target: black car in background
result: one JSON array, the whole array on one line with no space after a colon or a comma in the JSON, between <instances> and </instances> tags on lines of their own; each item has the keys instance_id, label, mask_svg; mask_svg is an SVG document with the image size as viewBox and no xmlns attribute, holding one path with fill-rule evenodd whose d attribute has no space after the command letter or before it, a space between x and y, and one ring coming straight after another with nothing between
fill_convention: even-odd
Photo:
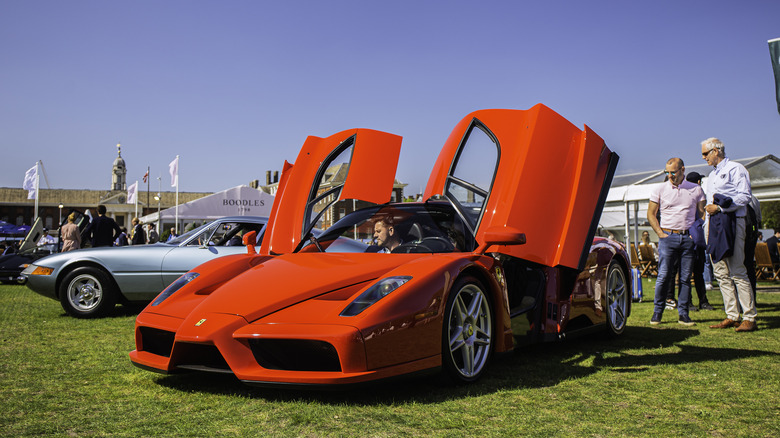
<instances>
[{"instance_id":1,"label":"black car in background","mask_svg":"<svg viewBox=\"0 0 780 438\"><path fill-rule=\"evenodd\" d=\"M25 237L18 249L14 250L9 248L6 253L0 256L0 283L7 284L23 284L24 280L20 276L21 272L31 263L37 260L54 253L59 252L62 246L62 242L58 240L57 245L50 245L38 246L37 243L43 233L43 228L40 217L38 218ZM76 217L75 223L78 225L82 235L82 242L86 239L85 234L90 221L88 216L77 210L71 210L68 214L75 213ZM67 223L67 214L60 225L61 226Z\"/></svg>"}]
</instances>

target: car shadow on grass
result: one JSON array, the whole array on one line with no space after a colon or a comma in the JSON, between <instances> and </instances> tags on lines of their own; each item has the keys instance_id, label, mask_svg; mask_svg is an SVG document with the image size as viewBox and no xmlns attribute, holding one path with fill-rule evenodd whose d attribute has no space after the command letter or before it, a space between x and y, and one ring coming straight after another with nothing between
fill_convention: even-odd
<instances>
[{"instance_id":1,"label":"car shadow on grass","mask_svg":"<svg viewBox=\"0 0 780 438\"><path fill-rule=\"evenodd\" d=\"M164 376L157 380L158 385L189 393L214 393L261 399L278 402L308 402L347 405L389 405L399 403L434 403L516 389L552 387L563 381L584 378L602 371L621 373L641 373L658 366L713 361L727 361L760 356L780 356L778 352L732 348L690 346L682 342L699 334L698 329L680 328L666 328L662 330L646 327L629 327L618 340L595 335L553 344L543 344L520 348L515 352L495 357L485 375L478 382L468 385L457 385L450 383L439 374L423 377L414 377L370 384L357 387L308 390L283 387L260 388L243 384L232 375L200 373Z\"/></svg>"},{"instance_id":2,"label":"car shadow on grass","mask_svg":"<svg viewBox=\"0 0 780 438\"><path fill-rule=\"evenodd\" d=\"M104 316L95 317L86 319L109 319L113 318L136 317L146 306L146 304L126 304L118 305ZM58 316L62 318L75 318L63 310L62 311Z\"/></svg>"}]
</instances>

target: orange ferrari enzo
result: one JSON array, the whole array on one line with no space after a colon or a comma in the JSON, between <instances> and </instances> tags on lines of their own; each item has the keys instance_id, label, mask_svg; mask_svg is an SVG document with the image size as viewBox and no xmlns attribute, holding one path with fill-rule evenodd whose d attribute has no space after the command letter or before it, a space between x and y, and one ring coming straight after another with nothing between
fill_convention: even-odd
<instances>
[{"instance_id":1,"label":"orange ferrari enzo","mask_svg":"<svg viewBox=\"0 0 780 438\"><path fill-rule=\"evenodd\" d=\"M621 244L593 236L619 158L588 126L581 130L541 103L528 110L481 110L468 115L453 129L435 164L420 202L389 203L402 138L383 132L361 129L344 131L325 138L308 137L294 165L286 162L261 247L256 251L248 234L247 254L220 257L194 268L165 289L137 318L131 362L142 368L163 373L191 370L231 373L245 383L263 385L338 385L359 383L420 372L443 371L457 382L472 382L482 376L493 356L532 342L559 340L572 334L599 331L616 336L623 332L632 307L627 254Z\"/></svg>"}]
</instances>

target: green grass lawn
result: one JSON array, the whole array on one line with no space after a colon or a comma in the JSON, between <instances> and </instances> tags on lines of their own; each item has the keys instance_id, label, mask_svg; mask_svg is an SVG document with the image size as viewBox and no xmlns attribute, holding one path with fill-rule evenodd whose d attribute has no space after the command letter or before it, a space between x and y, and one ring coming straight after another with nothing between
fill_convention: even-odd
<instances>
[{"instance_id":1,"label":"green grass lawn","mask_svg":"<svg viewBox=\"0 0 780 438\"><path fill-rule=\"evenodd\" d=\"M489 437L494 436L625 436L780 437L780 293L758 293L759 332L744 333L706 328L724 317L722 310L691 313L697 325L688 329L676 323L675 311L667 311L662 325L650 328L652 302L636 303L625 335L616 341L594 336L531 347L496 359L484 379L470 386L445 386L435 379L425 378L347 391L300 391L246 387L230 375L192 374L164 376L132 367L127 355L133 348L134 313L118 308L116 316L95 320L79 320L65 316L58 302L38 296L24 286L0 286L0 436L308 436L413 436ZM710 302L717 307L722 302L718 290L709 292ZM645 297L652 296L652 282L645 287Z\"/></svg>"}]
</instances>

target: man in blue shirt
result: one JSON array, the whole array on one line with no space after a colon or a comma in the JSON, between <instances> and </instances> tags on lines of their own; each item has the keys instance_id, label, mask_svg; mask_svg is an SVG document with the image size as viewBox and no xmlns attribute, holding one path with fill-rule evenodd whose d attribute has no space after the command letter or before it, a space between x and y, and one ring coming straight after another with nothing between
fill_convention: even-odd
<instances>
[{"instance_id":1,"label":"man in blue shirt","mask_svg":"<svg viewBox=\"0 0 780 438\"><path fill-rule=\"evenodd\" d=\"M706 182L705 192L707 197L707 204L705 208L707 216L705 236L709 234L710 219L715 215L733 213L736 219L736 223L732 253L718 261L713 260L714 273L719 283L723 298L726 317L721 323L709 327L714 328L724 328L735 327L736 332L745 332L757 330L755 320L757 313L751 286L744 263L744 253L746 230L746 206L751 200L752 195L749 175L744 166L726 158L724 143L716 138L709 138L701 143L702 158L714 168L710 173ZM732 202L729 206L724 207L713 203L713 199L716 194L730 198ZM739 323L739 309L741 305L743 321ZM717 243L707 240L708 247Z\"/></svg>"}]
</instances>

